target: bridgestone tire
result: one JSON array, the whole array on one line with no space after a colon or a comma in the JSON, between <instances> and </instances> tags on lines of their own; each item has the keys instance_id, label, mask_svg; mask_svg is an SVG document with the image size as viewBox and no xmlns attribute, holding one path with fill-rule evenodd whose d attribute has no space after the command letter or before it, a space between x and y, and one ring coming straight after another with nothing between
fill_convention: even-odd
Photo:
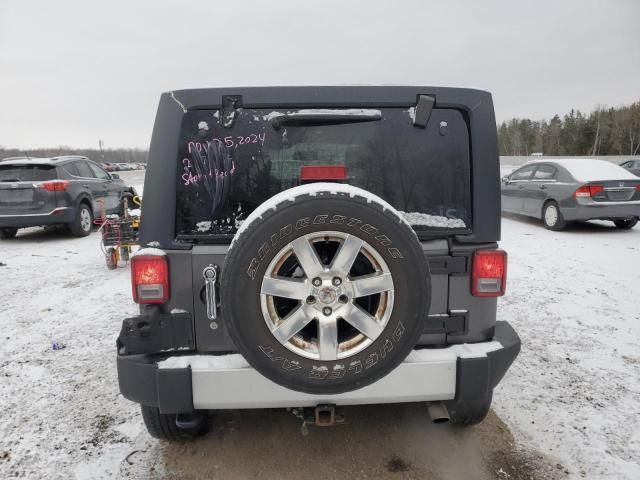
<instances>
[{"instance_id":1,"label":"bridgestone tire","mask_svg":"<svg viewBox=\"0 0 640 480\"><path fill-rule=\"evenodd\" d=\"M486 397L478 399L466 401L449 401L445 402L450 418L450 422L452 425L463 426L469 426L477 424L483 421L489 412L492 400L492 390Z\"/></svg>"},{"instance_id":2,"label":"bridgestone tire","mask_svg":"<svg viewBox=\"0 0 640 480\"><path fill-rule=\"evenodd\" d=\"M177 427L175 414L164 414L160 413L158 408L154 407L141 405L141 411L144 423L150 435L155 438L174 442L187 440L195 438L204 434L208 428L207 417L203 414L201 420L196 427L188 428Z\"/></svg>"},{"instance_id":3,"label":"bridgestone tire","mask_svg":"<svg viewBox=\"0 0 640 480\"><path fill-rule=\"evenodd\" d=\"M226 326L235 345L253 368L272 381L289 389L312 394L336 394L362 388L382 378L398 366L416 345L424 328L424 322L428 315L431 293L430 275L425 255L413 230L401 220L396 212L364 197L335 192L323 192L312 195L303 194L267 210L260 219L251 222L237 239L228 253L221 277L222 302ZM274 258L293 240L321 231L341 232L365 240L386 263L393 279L393 308L382 333L365 348L346 357L335 360L323 360L308 358L293 351L285 346L271 333L261 309L261 285L268 267Z\"/></svg>"}]
</instances>

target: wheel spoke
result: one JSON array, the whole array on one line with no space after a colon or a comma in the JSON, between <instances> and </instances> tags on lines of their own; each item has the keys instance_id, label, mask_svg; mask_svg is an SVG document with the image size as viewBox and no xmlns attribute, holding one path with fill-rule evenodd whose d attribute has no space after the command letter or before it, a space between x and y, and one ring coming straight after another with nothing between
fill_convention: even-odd
<instances>
[{"instance_id":1,"label":"wheel spoke","mask_svg":"<svg viewBox=\"0 0 640 480\"><path fill-rule=\"evenodd\" d=\"M351 268L362 247L364 242L356 236L348 235L343 242L335 256L332 263L331 268L334 272L347 276Z\"/></svg>"},{"instance_id":2,"label":"wheel spoke","mask_svg":"<svg viewBox=\"0 0 640 480\"><path fill-rule=\"evenodd\" d=\"M337 359L338 341L337 321L333 318L321 318L318 324L318 340L319 356L320 360L333 360Z\"/></svg>"},{"instance_id":3,"label":"wheel spoke","mask_svg":"<svg viewBox=\"0 0 640 480\"><path fill-rule=\"evenodd\" d=\"M309 289L304 281L285 278L283 277L271 277L265 276L262 283L261 293L267 295L299 300L305 299L308 294Z\"/></svg>"},{"instance_id":4,"label":"wheel spoke","mask_svg":"<svg viewBox=\"0 0 640 480\"><path fill-rule=\"evenodd\" d=\"M351 309L344 317L343 315L344 320L357 329L369 338L372 339L376 339L382 332L383 328L374 317L357 306L358 305L353 304Z\"/></svg>"},{"instance_id":5,"label":"wheel spoke","mask_svg":"<svg viewBox=\"0 0 640 480\"><path fill-rule=\"evenodd\" d=\"M285 318L282 321L272 332L275 337L284 345L292 337L308 324L312 320L312 316L307 314L307 312L304 306L299 306L296 310L291 313Z\"/></svg>"},{"instance_id":6,"label":"wheel spoke","mask_svg":"<svg viewBox=\"0 0 640 480\"><path fill-rule=\"evenodd\" d=\"M319 275L324 269L324 268L317 256L315 250L309 241L304 237L299 237L291 243L294 253L306 275L310 279Z\"/></svg>"},{"instance_id":7,"label":"wheel spoke","mask_svg":"<svg viewBox=\"0 0 640 480\"><path fill-rule=\"evenodd\" d=\"M394 285L393 284L392 275L389 273L380 273L356 278L350 282L354 293L354 297L357 298L393 290Z\"/></svg>"}]
</instances>

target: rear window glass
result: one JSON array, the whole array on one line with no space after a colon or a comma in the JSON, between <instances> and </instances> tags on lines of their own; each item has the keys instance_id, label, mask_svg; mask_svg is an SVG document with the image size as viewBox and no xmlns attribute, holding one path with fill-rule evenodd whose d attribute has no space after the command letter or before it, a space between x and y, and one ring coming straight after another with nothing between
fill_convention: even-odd
<instances>
[{"instance_id":1,"label":"rear window glass","mask_svg":"<svg viewBox=\"0 0 640 480\"><path fill-rule=\"evenodd\" d=\"M57 178L55 167L44 165L0 165L0 181L10 182L23 181L43 181L52 180Z\"/></svg>"},{"instance_id":2,"label":"rear window glass","mask_svg":"<svg viewBox=\"0 0 640 480\"><path fill-rule=\"evenodd\" d=\"M434 109L426 128L413 126L413 110L404 109L354 110L293 110L239 109L228 116L217 110L199 110L186 113L183 120L177 165L176 233L178 237L210 234L233 235L246 217L264 201L283 190L305 183L302 167L339 166L335 171L347 173L344 182L367 190L381 197L401 212L417 231L468 230L471 224L470 167L467 127L462 115L455 110Z\"/></svg>"}]
</instances>

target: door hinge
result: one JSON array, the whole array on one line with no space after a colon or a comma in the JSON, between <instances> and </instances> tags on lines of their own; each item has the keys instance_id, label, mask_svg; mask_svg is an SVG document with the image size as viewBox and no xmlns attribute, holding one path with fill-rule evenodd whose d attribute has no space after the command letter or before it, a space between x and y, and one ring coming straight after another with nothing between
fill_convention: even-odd
<instances>
[{"instance_id":1,"label":"door hinge","mask_svg":"<svg viewBox=\"0 0 640 480\"><path fill-rule=\"evenodd\" d=\"M467 330L467 320L468 310L453 310L446 314L433 314L428 316L423 333L428 334L438 333L453 334L465 333Z\"/></svg>"},{"instance_id":2,"label":"door hinge","mask_svg":"<svg viewBox=\"0 0 640 480\"><path fill-rule=\"evenodd\" d=\"M443 274L450 274L467 273L467 256L433 256L428 258L430 271L432 275Z\"/></svg>"}]
</instances>

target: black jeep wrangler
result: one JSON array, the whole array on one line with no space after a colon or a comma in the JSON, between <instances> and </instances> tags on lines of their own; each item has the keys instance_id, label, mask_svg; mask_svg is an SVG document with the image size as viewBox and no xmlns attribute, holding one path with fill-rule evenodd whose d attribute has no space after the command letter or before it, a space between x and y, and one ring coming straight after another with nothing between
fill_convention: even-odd
<instances>
[{"instance_id":1,"label":"black jeep wrangler","mask_svg":"<svg viewBox=\"0 0 640 480\"><path fill-rule=\"evenodd\" d=\"M125 320L118 341L118 371L121 394L140 405L150 435L170 440L198 435L206 429L207 411L224 409L298 407L314 413L317 424L332 424L339 405L426 401L433 420L466 425L480 422L489 410L493 390L519 352L520 340L508 322L496 322L497 297L505 292L507 257L497 244L500 236L500 180L495 121L491 94L477 90L431 87L265 87L186 90L162 94L153 133L145 182L140 239L144 247L131 259L133 298L140 306L140 315Z\"/></svg>"}]
</instances>

